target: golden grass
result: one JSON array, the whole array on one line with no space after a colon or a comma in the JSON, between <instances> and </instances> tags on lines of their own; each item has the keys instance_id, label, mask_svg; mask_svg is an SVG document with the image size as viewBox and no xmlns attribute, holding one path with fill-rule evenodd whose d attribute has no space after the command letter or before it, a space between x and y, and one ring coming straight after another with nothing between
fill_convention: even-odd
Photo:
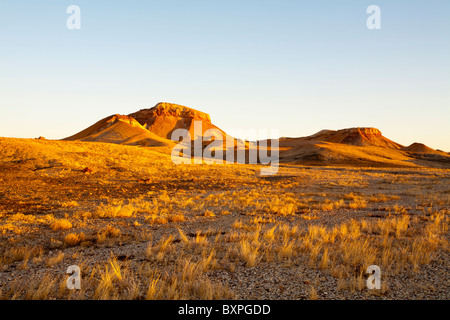
<instances>
[{"instance_id":1,"label":"golden grass","mask_svg":"<svg viewBox=\"0 0 450 320\"><path fill-rule=\"evenodd\" d=\"M85 234L83 233L78 233L80 234L74 233L69 233L64 237L63 241L66 245L71 246L75 246L79 244L85 240L86 238Z\"/></svg>"},{"instance_id":2,"label":"golden grass","mask_svg":"<svg viewBox=\"0 0 450 320\"><path fill-rule=\"evenodd\" d=\"M391 298L389 278L406 271L415 275L423 272L422 265L436 262L436 257L448 248L447 240L450 198L448 191L450 180L448 171L439 169L405 170L405 175L397 169L309 168L298 167L280 168L279 176L263 178L256 174L261 167L250 165L208 166L174 166L167 155L150 148L139 148L99 144L40 141L29 144L20 139L16 145L0 140L9 150L1 150L1 165L21 168L2 172L0 190L8 202L16 207L0 207L0 267L18 273L25 281L5 281L1 295L7 299L54 299L215 299L241 297L230 291L217 275L241 276L246 268L262 267L291 270L303 269L335 277L338 291L349 293L367 292L363 283L366 277L365 268L371 264L380 265L384 279L379 295ZM93 259L83 269L83 290L70 292L64 286L65 273L44 283L46 272L51 276L67 262ZM135 257L121 261L115 255L106 261L101 260L106 252L121 252L123 244L136 249ZM304 288L305 298L318 298L318 284ZM98 256L86 256L84 252L94 248L103 254ZM78 170L91 166L94 172L87 176ZM39 278L34 279L26 272L40 270ZM240 295L246 292L244 285L236 287ZM153 183L143 184L138 181L150 177Z\"/></svg>"},{"instance_id":3,"label":"golden grass","mask_svg":"<svg viewBox=\"0 0 450 320\"><path fill-rule=\"evenodd\" d=\"M65 219L56 219L50 223L50 228L55 231L60 230L65 230L70 229L72 228L72 224L69 220Z\"/></svg>"},{"instance_id":4,"label":"golden grass","mask_svg":"<svg viewBox=\"0 0 450 320\"><path fill-rule=\"evenodd\" d=\"M17 262L22 262L16 267L20 270L27 270L30 261L35 264L39 264L42 260L42 257L44 252L44 248L40 246L30 247L26 246L17 247L11 248L7 250L0 255L0 268L3 264L8 265Z\"/></svg>"},{"instance_id":5,"label":"golden grass","mask_svg":"<svg viewBox=\"0 0 450 320\"><path fill-rule=\"evenodd\" d=\"M237 235L224 237L216 236L214 241L208 241L208 232L199 232L191 239L178 228L179 242L172 236L164 237L155 243L151 240L146 251L147 260L138 271L132 271L128 261L122 262L113 257L103 266L99 265L94 267L90 278L86 282L90 293L94 299L183 299L188 298L213 299L236 296L221 283L214 283L205 275L211 270L224 268L233 272L239 267L252 268L263 262L270 263L290 261L289 265L300 262L306 253L311 268L318 268L336 278L338 291L360 292L365 290L365 269L372 264L380 265L385 275L389 273L394 274L409 266L417 273L421 265L429 263L438 247L446 244L443 236L448 230L448 218L445 214L438 212L429 217L425 225L420 227L408 216L395 216L386 219L354 220L329 228L318 225L311 225L305 231L285 223L280 223L264 225L258 224L256 229L237 228ZM46 298L52 295L65 295L64 290L58 287L56 280L46 285L35 281L32 286L20 289L21 284L17 284L15 289L30 298ZM60 252L48 259L46 266L57 266L65 258L64 253ZM169 263L170 272L160 270L150 261ZM388 281L383 281L381 290L377 295L389 294ZM319 299L316 287L311 285L309 299ZM23 249L16 252L17 257L25 257L30 250ZM113 227L107 226L104 233L119 234ZM7 298L12 298L14 294L6 292ZM146 282L142 283L142 277L145 273ZM175 248L185 248L181 252ZM394 244L401 241L402 246Z\"/></svg>"},{"instance_id":6,"label":"golden grass","mask_svg":"<svg viewBox=\"0 0 450 320\"><path fill-rule=\"evenodd\" d=\"M238 254L240 258L244 261L246 266L249 267L254 267L257 263L259 259L259 250L260 246L259 243L250 243L250 242L246 240L242 240L239 244Z\"/></svg>"},{"instance_id":7,"label":"golden grass","mask_svg":"<svg viewBox=\"0 0 450 320\"><path fill-rule=\"evenodd\" d=\"M102 204L98 207L94 214L95 217L102 218L128 218L133 216L135 212L135 209L133 205L124 205L122 200L120 204L112 205L108 205Z\"/></svg>"},{"instance_id":8,"label":"golden grass","mask_svg":"<svg viewBox=\"0 0 450 320\"><path fill-rule=\"evenodd\" d=\"M54 256L49 258L47 262L47 266L50 267L52 267L56 265L61 262L64 258L65 254L61 251L59 251L57 255Z\"/></svg>"}]
</instances>

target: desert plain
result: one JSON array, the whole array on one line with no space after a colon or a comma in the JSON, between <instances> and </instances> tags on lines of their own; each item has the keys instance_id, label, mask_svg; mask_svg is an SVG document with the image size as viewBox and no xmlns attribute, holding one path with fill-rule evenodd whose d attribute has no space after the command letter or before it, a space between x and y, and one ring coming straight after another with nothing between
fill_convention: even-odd
<instances>
[{"instance_id":1,"label":"desert plain","mask_svg":"<svg viewBox=\"0 0 450 320\"><path fill-rule=\"evenodd\" d=\"M136 125L128 118L109 118L98 125L69 139L59 140L0 138L0 299L13 299L128 299L275 299L450 299L449 261L450 163L445 152L430 149L420 144L404 147L386 139L372 129L337 131L327 130L306 138L280 138L280 161L278 171L275 175L261 175L261 164L174 164L171 158L172 145L166 137L176 124L189 125L188 116L170 115L159 112L149 123L135 115ZM68 266L80 267L81 288L72 290L67 288ZM380 289L369 289L367 268L372 265L380 267ZM211 129L209 117L201 116Z\"/></svg>"}]
</instances>

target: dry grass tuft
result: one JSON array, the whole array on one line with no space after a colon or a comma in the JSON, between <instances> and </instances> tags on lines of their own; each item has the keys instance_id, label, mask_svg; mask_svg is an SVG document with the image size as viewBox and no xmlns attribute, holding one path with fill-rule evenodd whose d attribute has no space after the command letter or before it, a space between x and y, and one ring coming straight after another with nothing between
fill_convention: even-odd
<instances>
[{"instance_id":1,"label":"dry grass tuft","mask_svg":"<svg viewBox=\"0 0 450 320\"><path fill-rule=\"evenodd\" d=\"M79 244L85 240L86 238L85 234L83 233L78 233L80 234L74 233L69 233L64 237L63 241L66 245L71 246L75 246Z\"/></svg>"},{"instance_id":2,"label":"dry grass tuft","mask_svg":"<svg viewBox=\"0 0 450 320\"><path fill-rule=\"evenodd\" d=\"M65 219L56 219L50 223L50 228L55 231L60 230L65 230L70 229L72 228L72 224L69 220Z\"/></svg>"}]
</instances>

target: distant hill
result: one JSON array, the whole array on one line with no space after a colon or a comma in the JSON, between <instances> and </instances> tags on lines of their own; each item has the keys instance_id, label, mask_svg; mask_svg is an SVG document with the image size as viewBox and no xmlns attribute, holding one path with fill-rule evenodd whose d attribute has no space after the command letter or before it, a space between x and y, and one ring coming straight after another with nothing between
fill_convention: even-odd
<instances>
[{"instance_id":1,"label":"distant hill","mask_svg":"<svg viewBox=\"0 0 450 320\"><path fill-rule=\"evenodd\" d=\"M407 147L403 147L402 150L405 151L415 153L425 153L432 154L443 155L443 156L447 155L445 152L433 149L421 143L418 143L416 142Z\"/></svg>"},{"instance_id":2,"label":"distant hill","mask_svg":"<svg viewBox=\"0 0 450 320\"><path fill-rule=\"evenodd\" d=\"M446 153L432 149L422 144L416 143L408 147L406 147L383 136L380 130L375 128L369 128L358 127L339 130L322 130L310 136L297 138L279 138L280 156L280 161L285 162L295 162L309 164L326 165L343 164L365 166L419 166L450 167L450 157Z\"/></svg>"},{"instance_id":3,"label":"distant hill","mask_svg":"<svg viewBox=\"0 0 450 320\"><path fill-rule=\"evenodd\" d=\"M376 128L356 127L338 130L322 130L310 136L294 138L282 138L278 139L280 161L314 165L348 165L371 166L419 166L450 167L450 155L444 152L430 148L420 143L415 143L406 147L383 136L380 130ZM151 108L143 109L128 115L113 115L103 119L84 130L63 140L102 142L129 145L172 148L179 141L171 141L172 135L176 129L184 129L189 132L192 140L203 139L202 147L205 148L210 142L205 136L207 130L219 137L226 137L235 143L234 154L238 148L245 148L248 156L249 148L254 148L247 142L240 143L212 123L209 114L181 105L162 102ZM201 134L194 132L194 121L200 121L202 129Z\"/></svg>"},{"instance_id":4,"label":"distant hill","mask_svg":"<svg viewBox=\"0 0 450 320\"><path fill-rule=\"evenodd\" d=\"M91 141L124 144L132 144L152 146L160 146L164 145L171 146L175 143L171 140L173 132L177 129L184 129L188 131L192 140L198 139L200 135L202 138L208 129L210 134L219 137L226 137L230 139L234 139L212 123L209 115L191 108L175 104L162 102L149 109L143 109L129 115L113 115L101 120L84 130L62 140L70 140ZM194 132L194 121L201 122L201 130L200 134Z\"/></svg>"},{"instance_id":5,"label":"distant hill","mask_svg":"<svg viewBox=\"0 0 450 320\"><path fill-rule=\"evenodd\" d=\"M381 131L375 128L367 128L358 127L354 128L351 128L339 130L323 130L311 136L302 138L309 141L320 141L352 145L359 146L377 146L396 150L403 148L403 146L387 138L382 135Z\"/></svg>"}]
</instances>

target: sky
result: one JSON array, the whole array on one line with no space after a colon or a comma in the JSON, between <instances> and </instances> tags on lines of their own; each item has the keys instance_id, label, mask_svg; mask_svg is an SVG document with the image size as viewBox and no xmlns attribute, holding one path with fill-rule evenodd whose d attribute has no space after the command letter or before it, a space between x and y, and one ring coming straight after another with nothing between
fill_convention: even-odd
<instances>
[{"instance_id":1,"label":"sky","mask_svg":"<svg viewBox=\"0 0 450 320\"><path fill-rule=\"evenodd\" d=\"M376 127L388 138L404 145L419 141L433 148L450 151L450 1L446 0L369 0L319 0L315 1L285 0L185 0L181 1L63 0L0 0L0 136L7 137L62 139L73 134L112 114L127 114L165 102L181 104L210 114L213 123L225 131L256 129L266 130L275 129L284 137L297 137L310 135L323 129L340 129L352 127ZM380 29L368 29L366 22L371 15L365 12L371 4L380 7ZM69 29L66 22L71 15L65 11L71 4L80 7L80 29Z\"/></svg>"}]
</instances>

